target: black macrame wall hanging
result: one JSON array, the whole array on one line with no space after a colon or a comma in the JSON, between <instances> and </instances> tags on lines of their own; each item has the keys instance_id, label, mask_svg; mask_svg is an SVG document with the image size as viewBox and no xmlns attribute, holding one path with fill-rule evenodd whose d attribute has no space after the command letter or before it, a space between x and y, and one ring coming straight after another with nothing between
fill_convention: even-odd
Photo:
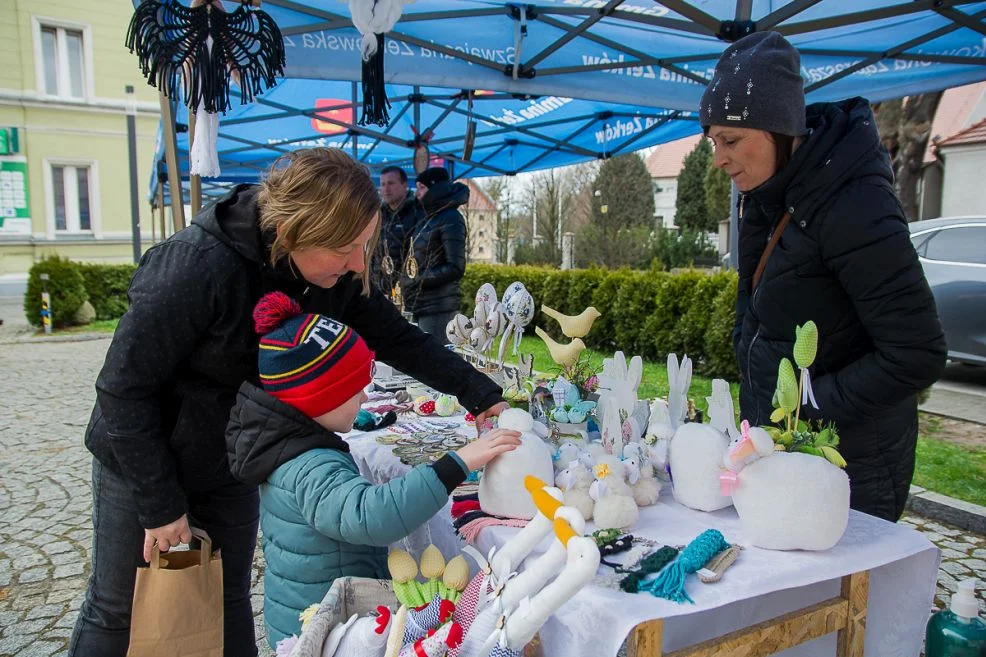
<instances>
[{"instance_id":1,"label":"black macrame wall hanging","mask_svg":"<svg viewBox=\"0 0 986 657\"><path fill-rule=\"evenodd\" d=\"M218 114L230 108L231 81L239 85L241 103L251 102L256 96L275 85L277 76L282 75L285 61L283 38L274 20L265 12L255 8L261 0L242 0L236 10L227 14L220 0L193 0L188 7L177 0L144 0L136 9L127 33L126 46L138 56L142 72L149 83L171 99L180 92L190 111L196 114L195 132L189 155L191 174L214 177L220 174L217 146L218 132Z\"/></svg>"},{"instance_id":2,"label":"black macrame wall hanging","mask_svg":"<svg viewBox=\"0 0 986 657\"><path fill-rule=\"evenodd\" d=\"M401 16L404 3L412 0L349 0L350 15L354 25L361 35L363 109L358 124L363 125L372 124L385 127L389 122L389 113L390 103L386 95L384 76L384 34L392 29Z\"/></svg>"}]
</instances>

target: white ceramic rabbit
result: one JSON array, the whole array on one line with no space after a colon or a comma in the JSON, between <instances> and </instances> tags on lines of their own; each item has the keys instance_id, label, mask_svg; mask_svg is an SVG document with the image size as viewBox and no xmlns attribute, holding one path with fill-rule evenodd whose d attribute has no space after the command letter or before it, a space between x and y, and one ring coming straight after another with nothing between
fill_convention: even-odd
<instances>
[{"instance_id":1,"label":"white ceramic rabbit","mask_svg":"<svg viewBox=\"0 0 986 657\"><path fill-rule=\"evenodd\" d=\"M637 407L637 393L642 377L642 360L640 356L634 356L628 364L622 351L617 351L612 359L605 359L602 371L599 375L599 405L602 423L607 419L608 400L615 399L619 410L623 415L619 420L620 427L627 420L633 419L630 438L642 436L646 425L646 408L641 412Z\"/></svg>"},{"instance_id":2,"label":"white ceramic rabbit","mask_svg":"<svg viewBox=\"0 0 986 657\"><path fill-rule=\"evenodd\" d=\"M687 415L688 397L692 376L692 361L685 355L679 364L677 354L669 354L667 358L667 373L669 384L668 407L668 414L672 429L676 430L684 424Z\"/></svg>"}]
</instances>

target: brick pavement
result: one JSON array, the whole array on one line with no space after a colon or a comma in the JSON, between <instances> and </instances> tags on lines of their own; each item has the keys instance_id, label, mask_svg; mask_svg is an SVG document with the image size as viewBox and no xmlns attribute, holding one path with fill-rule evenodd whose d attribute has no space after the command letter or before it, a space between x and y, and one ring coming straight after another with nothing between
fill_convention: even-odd
<instances>
[{"instance_id":1,"label":"brick pavement","mask_svg":"<svg viewBox=\"0 0 986 657\"><path fill-rule=\"evenodd\" d=\"M94 396L93 382L110 340L103 339L83 342L31 343L0 343L0 525L0 657L46 657L65 654L89 570L90 520L90 458L81 441ZM946 602L958 579L975 574L981 580L986 580L986 537L973 535L915 516L907 516L904 521L923 532L943 550L943 561L938 581L939 604ZM254 602L261 655L271 655L262 636L262 560L259 549L254 571ZM0 332L0 340L10 339L12 334ZM986 608L980 591L982 610Z\"/></svg>"}]
</instances>

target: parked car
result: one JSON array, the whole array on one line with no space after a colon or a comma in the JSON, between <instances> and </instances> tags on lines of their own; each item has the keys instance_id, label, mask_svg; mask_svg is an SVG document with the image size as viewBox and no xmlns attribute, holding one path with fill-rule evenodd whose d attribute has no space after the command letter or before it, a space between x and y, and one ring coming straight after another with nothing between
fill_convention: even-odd
<instances>
[{"instance_id":1,"label":"parked car","mask_svg":"<svg viewBox=\"0 0 986 657\"><path fill-rule=\"evenodd\" d=\"M986 365L986 215L942 218L909 223L912 240L935 298L948 346L948 356L951 360L978 365Z\"/></svg>"}]
</instances>

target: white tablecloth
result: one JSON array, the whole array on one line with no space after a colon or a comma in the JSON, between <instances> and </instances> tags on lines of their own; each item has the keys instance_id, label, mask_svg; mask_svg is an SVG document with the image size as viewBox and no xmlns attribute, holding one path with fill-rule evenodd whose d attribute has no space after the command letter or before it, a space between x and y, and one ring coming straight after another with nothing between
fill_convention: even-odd
<instances>
[{"instance_id":1,"label":"white tablecloth","mask_svg":"<svg viewBox=\"0 0 986 657\"><path fill-rule=\"evenodd\" d=\"M868 657L915 657L920 654L925 624L931 610L940 556L938 549L917 531L852 511L845 535L833 549L825 552L779 552L747 547L719 583L706 586L690 575L686 587L695 604L677 604L645 594L632 594L590 585L559 609L540 632L548 656L586 655L614 656L635 625L650 619L665 618L663 650L673 651L839 595L841 577L857 571L870 570L865 652ZM712 513L697 512L677 504L666 488L657 506L644 508L631 533L667 544L685 545L708 527L720 530L728 542L746 546L738 517L732 508ZM349 442L361 472L375 483L385 481L410 470L391 453L391 448L375 443L374 434L351 435ZM410 548L417 553L432 541L448 555L462 544L452 531L447 507L409 540ZM835 655L835 633L779 654L788 655ZM491 526L480 533L477 548L486 554L492 546L505 544L519 529ZM547 540L529 559L549 546Z\"/></svg>"}]
</instances>

